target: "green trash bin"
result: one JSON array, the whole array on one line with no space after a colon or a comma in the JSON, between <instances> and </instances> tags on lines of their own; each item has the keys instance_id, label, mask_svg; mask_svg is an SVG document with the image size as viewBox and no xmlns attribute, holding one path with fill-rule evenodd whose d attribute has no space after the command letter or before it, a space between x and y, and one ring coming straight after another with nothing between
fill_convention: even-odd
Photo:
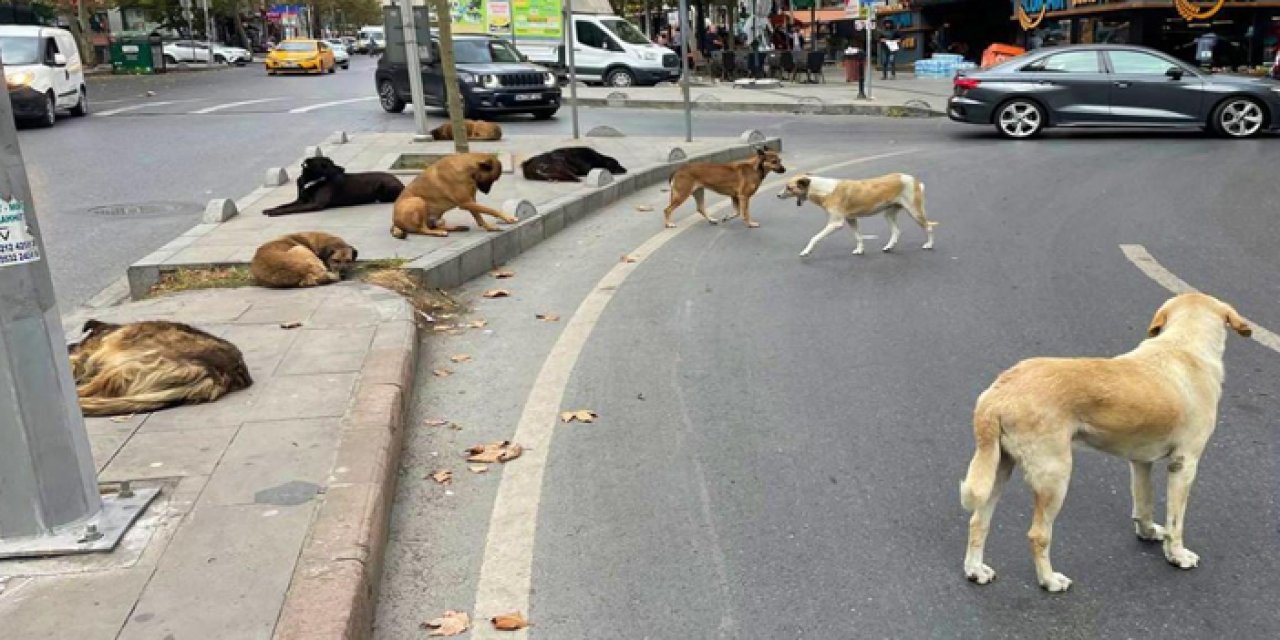
<instances>
[{"instance_id":1,"label":"green trash bin","mask_svg":"<svg viewBox=\"0 0 1280 640\"><path fill-rule=\"evenodd\" d=\"M113 73L151 74L157 71L151 39L145 36L140 37L124 37L115 39L111 45L110 51Z\"/></svg>"}]
</instances>

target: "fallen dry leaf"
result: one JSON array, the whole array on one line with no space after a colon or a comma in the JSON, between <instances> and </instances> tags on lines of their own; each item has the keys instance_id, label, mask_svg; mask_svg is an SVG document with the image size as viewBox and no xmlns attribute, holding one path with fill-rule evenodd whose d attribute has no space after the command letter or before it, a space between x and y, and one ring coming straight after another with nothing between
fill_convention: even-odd
<instances>
[{"instance_id":1,"label":"fallen dry leaf","mask_svg":"<svg viewBox=\"0 0 1280 640\"><path fill-rule=\"evenodd\" d=\"M652 212L654 209L654 207L650 205L636 205L636 210L640 212Z\"/></svg>"},{"instance_id":2,"label":"fallen dry leaf","mask_svg":"<svg viewBox=\"0 0 1280 640\"><path fill-rule=\"evenodd\" d=\"M621 257L621 262L626 263L634 263L638 260L634 257L629 255L625 255Z\"/></svg>"},{"instance_id":3,"label":"fallen dry leaf","mask_svg":"<svg viewBox=\"0 0 1280 640\"><path fill-rule=\"evenodd\" d=\"M478 474L486 473L488 470L488 466L483 464L477 464L475 465L469 465L468 470L473 473Z\"/></svg>"},{"instance_id":4,"label":"fallen dry leaf","mask_svg":"<svg viewBox=\"0 0 1280 640\"><path fill-rule=\"evenodd\" d=\"M543 321L548 322L557 322L560 320L560 316L556 314L536 314L536 318Z\"/></svg>"},{"instance_id":5,"label":"fallen dry leaf","mask_svg":"<svg viewBox=\"0 0 1280 640\"><path fill-rule=\"evenodd\" d=\"M471 356L467 354L457 354L450 357L450 360L454 363L463 363L468 362L472 360Z\"/></svg>"},{"instance_id":6,"label":"fallen dry leaf","mask_svg":"<svg viewBox=\"0 0 1280 640\"><path fill-rule=\"evenodd\" d=\"M294 329L299 328L303 326L301 322L295 322L286 322L279 325L281 329Z\"/></svg>"},{"instance_id":7,"label":"fallen dry leaf","mask_svg":"<svg viewBox=\"0 0 1280 640\"><path fill-rule=\"evenodd\" d=\"M563 423L567 423L575 421L586 423L592 423L599 415L593 411L584 409L561 412L560 417Z\"/></svg>"},{"instance_id":8,"label":"fallen dry leaf","mask_svg":"<svg viewBox=\"0 0 1280 640\"><path fill-rule=\"evenodd\" d=\"M468 323L466 326L470 328L479 329L483 328L487 326L487 320L483 319L479 319Z\"/></svg>"},{"instance_id":9,"label":"fallen dry leaf","mask_svg":"<svg viewBox=\"0 0 1280 640\"><path fill-rule=\"evenodd\" d=\"M512 293L506 289L492 289L484 292L483 297L492 299L497 298L509 297Z\"/></svg>"},{"instance_id":10,"label":"fallen dry leaf","mask_svg":"<svg viewBox=\"0 0 1280 640\"><path fill-rule=\"evenodd\" d=\"M529 626L528 622L519 611L492 617L491 621L496 630L511 631L523 629Z\"/></svg>"},{"instance_id":11,"label":"fallen dry leaf","mask_svg":"<svg viewBox=\"0 0 1280 640\"><path fill-rule=\"evenodd\" d=\"M428 476L438 484L446 485L452 483L453 475L452 471L446 470L437 470Z\"/></svg>"},{"instance_id":12,"label":"fallen dry leaf","mask_svg":"<svg viewBox=\"0 0 1280 640\"><path fill-rule=\"evenodd\" d=\"M441 368L433 370L433 375L440 378L447 377L453 373L452 371L446 368Z\"/></svg>"},{"instance_id":13,"label":"fallen dry leaf","mask_svg":"<svg viewBox=\"0 0 1280 640\"><path fill-rule=\"evenodd\" d=\"M524 449L520 445L509 441L499 441L492 443L476 445L467 450L468 456L467 461L474 463L504 463L519 457Z\"/></svg>"},{"instance_id":14,"label":"fallen dry leaf","mask_svg":"<svg viewBox=\"0 0 1280 640\"><path fill-rule=\"evenodd\" d=\"M447 610L442 617L423 622L421 627L432 629L428 636L455 636L467 631L470 625L470 619L467 613L451 610Z\"/></svg>"},{"instance_id":15,"label":"fallen dry leaf","mask_svg":"<svg viewBox=\"0 0 1280 640\"><path fill-rule=\"evenodd\" d=\"M425 426L435 427L439 427L444 426L450 424L449 421L441 419L428 419L423 422Z\"/></svg>"},{"instance_id":16,"label":"fallen dry leaf","mask_svg":"<svg viewBox=\"0 0 1280 640\"><path fill-rule=\"evenodd\" d=\"M515 276L515 272L510 270L496 270L492 272L493 277L497 279L507 279L511 278Z\"/></svg>"}]
</instances>

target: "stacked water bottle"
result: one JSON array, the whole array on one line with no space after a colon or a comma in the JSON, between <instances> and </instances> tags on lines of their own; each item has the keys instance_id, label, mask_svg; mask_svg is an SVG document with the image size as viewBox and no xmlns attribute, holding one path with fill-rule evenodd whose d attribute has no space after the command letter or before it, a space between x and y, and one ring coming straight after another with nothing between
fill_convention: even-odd
<instances>
[{"instance_id":1,"label":"stacked water bottle","mask_svg":"<svg viewBox=\"0 0 1280 640\"><path fill-rule=\"evenodd\" d=\"M961 55L953 54L934 54L928 59L919 60L914 63L916 78L936 78L949 79L955 76L958 71L975 69L977 64L965 61Z\"/></svg>"}]
</instances>

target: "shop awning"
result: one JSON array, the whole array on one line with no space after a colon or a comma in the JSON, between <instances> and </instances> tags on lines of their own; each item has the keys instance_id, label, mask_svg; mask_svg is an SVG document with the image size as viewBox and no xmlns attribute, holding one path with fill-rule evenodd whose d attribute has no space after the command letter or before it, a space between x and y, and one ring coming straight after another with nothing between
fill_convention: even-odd
<instances>
[{"instance_id":1,"label":"shop awning","mask_svg":"<svg viewBox=\"0 0 1280 640\"><path fill-rule=\"evenodd\" d=\"M825 23L844 20L851 20L858 19L854 16L849 14L843 9L823 9L816 11L816 16L812 15L810 10L794 10L789 12L793 20L801 26L807 25L811 19L815 18L818 23Z\"/></svg>"}]
</instances>

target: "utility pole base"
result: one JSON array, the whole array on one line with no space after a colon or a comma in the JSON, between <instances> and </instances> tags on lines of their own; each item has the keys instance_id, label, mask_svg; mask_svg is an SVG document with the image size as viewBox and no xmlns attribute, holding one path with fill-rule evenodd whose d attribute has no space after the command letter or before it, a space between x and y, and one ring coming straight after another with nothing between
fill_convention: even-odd
<instances>
[{"instance_id":1,"label":"utility pole base","mask_svg":"<svg viewBox=\"0 0 1280 640\"><path fill-rule=\"evenodd\" d=\"M114 549L127 530L159 493L158 487L131 490L126 498L116 494L102 495L102 509L88 520L51 535L8 540L0 539L0 559L69 555L109 551Z\"/></svg>"}]
</instances>

